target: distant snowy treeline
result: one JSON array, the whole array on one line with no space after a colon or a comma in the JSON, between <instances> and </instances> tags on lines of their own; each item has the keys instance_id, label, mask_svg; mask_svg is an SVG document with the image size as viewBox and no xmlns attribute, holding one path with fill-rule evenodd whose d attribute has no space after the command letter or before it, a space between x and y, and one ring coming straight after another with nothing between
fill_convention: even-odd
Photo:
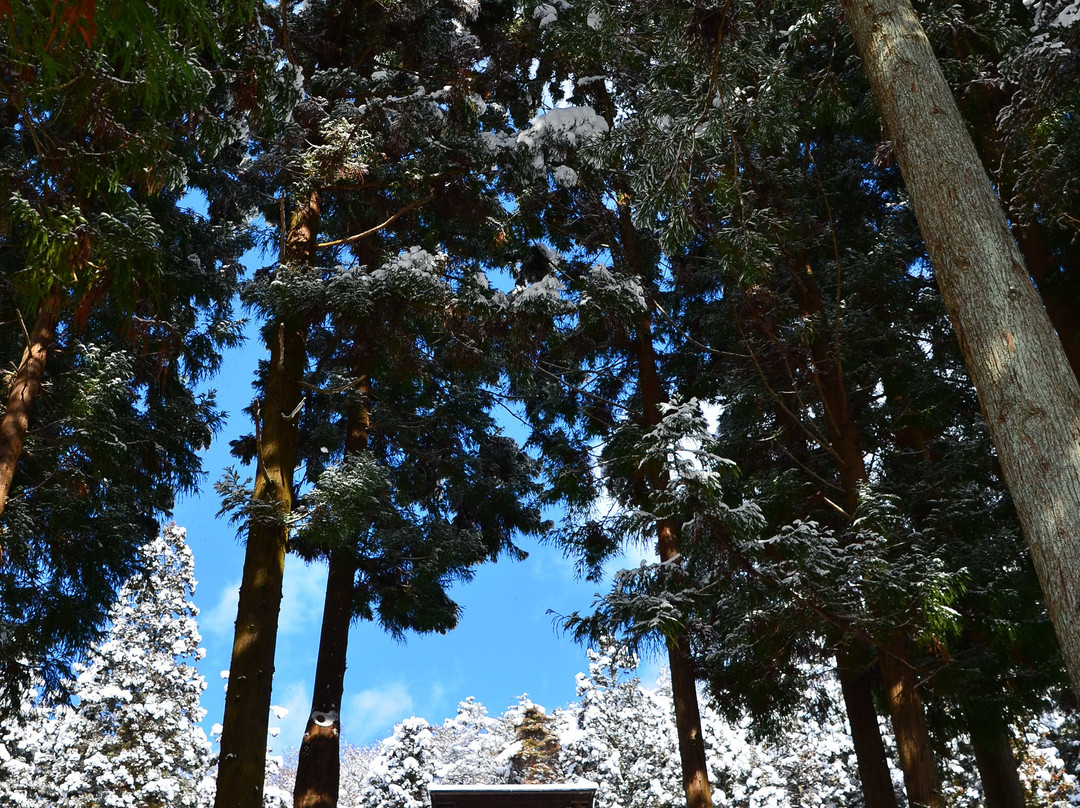
<instances>
[{"instance_id":1,"label":"distant snowy treeline","mask_svg":"<svg viewBox=\"0 0 1080 808\"><path fill-rule=\"evenodd\" d=\"M199 725L204 713L198 703L206 684L192 663L201 657L193 594L192 558L182 529L171 527L142 551L154 560L151 574L128 581L113 609L108 634L94 647L71 688L72 706L49 706L30 691L19 713L0 723L0 806L78 808L200 808L213 804L213 748ZM434 727L418 717L406 719L382 743L366 748L346 747L342 757L341 808L424 808L429 783L468 784L589 780L598 784L598 808L675 808L684 804L670 683L663 678L649 687L632 674L638 660L613 647L588 652L588 674L578 674L576 703L548 712L524 698L498 717L470 698L462 702L457 715ZM858 807L863 804L836 676L823 670L814 688L803 695L802 708L761 737L748 718L730 722L706 704L703 719L715 805L734 808ZM1080 804L1076 773L1080 749L1077 716L1052 712L1013 729L1029 806L1059 807ZM947 805L972 808L984 804L970 749L955 743L945 753ZM273 759L265 803L276 808L290 807L293 769L289 760ZM902 795L901 776L894 771L897 794Z\"/></svg>"},{"instance_id":2,"label":"distant snowy treeline","mask_svg":"<svg viewBox=\"0 0 1080 808\"><path fill-rule=\"evenodd\" d=\"M348 748L343 761L341 804L344 808L420 808L427 805L427 784L492 784L521 782L530 761L523 752L522 725L542 723L558 745L545 779L570 782L583 779L598 783L597 808L678 808L684 804L670 685L663 677L653 688L643 684L630 672L634 661L614 652L589 652L589 675L578 674L578 702L548 713L525 698L496 718L472 699L460 703L458 715L435 727L418 718L406 719L382 743L366 748ZM864 804L836 676L823 671L819 688L805 694L803 711L790 717L769 738L757 738L748 719L732 724L706 705L703 719L715 805L743 808L808 808L816 805L855 808ZM1029 806L1063 807L1080 803L1076 775L1076 718L1051 713L1016 729L1016 745ZM948 751L946 804L968 808L985 805L970 749L954 744ZM286 760L268 793L282 806L289 806L293 769ZM893 771L899 803L904 805L901 773ZM883 722L882 730L891 745L891 736Z\"/></svg>"}]
</instances>

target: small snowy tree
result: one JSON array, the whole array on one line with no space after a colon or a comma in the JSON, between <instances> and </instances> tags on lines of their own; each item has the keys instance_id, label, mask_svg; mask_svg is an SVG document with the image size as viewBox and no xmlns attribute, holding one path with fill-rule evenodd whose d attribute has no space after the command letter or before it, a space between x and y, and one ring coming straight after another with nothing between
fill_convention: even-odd
<instances>
[{"instance_id":1,"label":"small snowy tree","mask_svg":"<svg viewBox=\"0 0 1080 808\"><path fill-rule=\"evenodd\" d=\"M102 642L93 648L71 688L76 707L61 706L52 712L31 704L21 726L13 720L3 730L2 770L7 777L0 786L0 802L31 805L49 804L65 808L196 808L199 803L199 785L210 758L210 745L199 723L205 713L198 704L206 683L193 665L203 655L196 619L198 611L190 599L194 591L193 560L183 529L171 524L153 541L142 548L144 573L126 582L109 614L110 627Z\"/></svg>"},{"instance_id":2,"label":"small snowy tree","mask_svg":"<svg viewBox=\"0 0 1080 808\"><path fill-rule=\"evenodd\" d=\"M589 675L577 674L577 692L581 701L579 708L558 712L562 725L562 764L568 774L598 783L597 802L605 808L653 808L686 804L677 766L678 746L670 695L664 697L642 687L638 678L629 674L637 665L636 658L609 645L600 652L589 651Z\"/></svg>"},{"instance_id":3,"label":"small snowy tree","mask_svg":"<svg viewBox=\"0 0 1080 808\"><path fill-rule=\"evenodd\" d=\"M465 785L502 783L508 780L510 772L510 758L515 740L514 726L506 715L497 718L490 716L484 706L471 697L459 703L457 715L452 719L448 719L435 731L434 748L436 759L435 775L440 783Z\"/></svg>"},{"instance_id":4,"label":"small snowy tree","mask_svg":"<svg viewBox=\"0 0 1080 808\"><path fill-rule=\"evenodd\" d=\"M434 734L427 722L420 718L413 717L405 720L396 726L392 736L384 741L379 753L371 762L367 779L361 791L360 805L364 808L425 808L428 804L428 785L434 780Z\"/></svg>"}]
</instances>

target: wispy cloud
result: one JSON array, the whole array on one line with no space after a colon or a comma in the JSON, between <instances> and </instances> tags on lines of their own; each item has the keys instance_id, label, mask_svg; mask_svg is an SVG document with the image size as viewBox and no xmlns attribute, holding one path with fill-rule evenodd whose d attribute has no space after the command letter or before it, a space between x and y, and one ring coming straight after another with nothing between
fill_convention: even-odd
<instances>
[{"instance_id":1,"label":"wispy cloud","mask_svg":"<svg viewBox=\"0 0 1080 808\"><path fill-rule=\"evenodd\" d=\"M222 587L217 603L211 608L200 613L199 622L200 632L209 640L219 641L232 636L236 619L240 585L240 580L236 579Z\"/></svg>"},{"instance_id":2,"label":"wispy cloud","mask_svg":"<svg viewBox=\"0 0 1080 808\"><path fill-rule=\"evenodd\" d=\"M301 634L308 636L314 632L316 636L320 630L327 578L327 567L321 563L308 564L290 555L286 560L283 584L283 592L279 624L279 635Z\"/></svg>"},{"instance_id":3,"label":"wispy cloud","mask_svg":"<svg viewBox=\"0 0 1080 808\"><path fill-rule=\"evenodd\" d=\"M281 754L291 749L298 749L302 741L311 705L311 693L306 681L294 681L285 684L281 687L275 687L272 702L275 709L271 710L270 721L271 734L276 727L279 731L275 737L272 733L267 743L275 754Z\"/></svg>"},{"instance_id":4,"label":"wispy cloud","mask_svg":"<svg viewBox=\"0 0 1080 808\"><path fill-rule=\"evenodd\" d=\"M319 630L324 600L327 572L323 564L308 564L291 556L287 558L283 584L283 592L278 630L279 635L300 634L308 635ZM215 605L201 613L199 622L201 631L208 640L215 641L232 638L237 612L240 584L240 580L236 579L223 586Z\"/></svg>"},{"instance_id":5,"label":"wispy cloud","mask_svg":"<svg viewBox=\"0 0 1080 808\"><path fill-rule=\"evenodd\" d=\"M385 737L387 733L387 728L401 720L414 714L415 710L414 700L406 685L400 682L391 682L384 685L366 689L348 699L343 718L342 732L352 743L363 744Z\"/></svg>"}]
</instances>

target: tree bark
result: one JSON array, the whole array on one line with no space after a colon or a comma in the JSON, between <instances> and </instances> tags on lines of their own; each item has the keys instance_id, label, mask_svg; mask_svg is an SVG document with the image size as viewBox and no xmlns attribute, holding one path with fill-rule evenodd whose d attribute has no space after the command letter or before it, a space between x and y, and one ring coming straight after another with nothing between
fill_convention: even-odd
<instances>
[{"instance_id":1,"label":"tree bark","mask_svg":"<svg viewBox=\"0 0 1080 808\"><path fill-rule=\"evenodd\" d=\"M357 561L352 548L335 548L331 551L311 710L298 756L294 796L294 808L335 808L338 802L340 773L340 715L343 698L350 624L353 616L353 601ZM370 413L366 403L361 403L350 415L345 445L346 456L366 450L370 426ZM354 369L354 373L363 380L357 389L364 402L370 393L370 383L361 369Z\"/></svg>"},{"instance_id":2,"label":"tree bark","mask_svg":"<svg viewBox=\"0 0 1080 808\"><path fill-rule=\"evenodd\" d=\"M59 295L53 295L41 304L33 326L28 335L29 339L11 383L7 404L0 426L0 515L4 511L30 422L30 414L42 388L48 352L55 338L55 331L59 316Z\"/></svg>"},{"instance_id":3,"label":"tree bark","mask_svg":"<svg viewBox=\"0 0 1080 808\"><path fill-rule=\"evenodd\" d=\"M909 0L841 0L910 196L928 253L976 389L1039 576L1075 692L1080 695L1080 505L1080 389L1009 229L1004 214Z\"/></svg>"},{"instance_id":4,"label":"tree bark","mask_svg":"<svg viewBox=\"0 0 1080 808\"><path fill-rule=\"evenodd\" d=\"M883 645L879 654L879 662L902 770L909 802L912 807L945 808L936 762L930 746L924 706L918 691L916 671L909 663L907 636L899 631L891 640Z\"/></svg>"},{"instance_id":5,"label":"tree bark","mask_svg":"<svg viewBox=\"0 0 1080 808\"><path fill-rule=\"evenodd\" d=\"M879 644L879 663L909 802L913 804L942 808L941 795L942 791L922 701L918 693L916 672L909 663L907 632L898 629L889 641ZM851 415L851 408L837 345L831 345L827 336L819 336L810 346L813 365L811 369L825 412L826 432L837 464L848 516L853 519L859 499L859 487L867 478L860 436ZM807 315L822 315L824 310L818 287L809 272L804 278L793 272L799 302ZM866 764L876 769L871 775L875 789L883 789L881 770L875 760L867 759ZM888 785L891 791L891 776Z\"/></svg>"},{"instance_id":6,"label":"tree bark","mask_svg":"<svg viewBox=\"0 0 1080 808\"><path fill-rule=\"evenodd\" d=\"M688 808L712 808L711 794L696 686L688 641L684 635L675 640L667 639L667 645L677 732L679 744L684 789Z\"/></svg>"},{"instance_id":7,"label":"tree bark","mask_svg":"<svg viewBox=\"0 0 1080 808\"><path fill-rule=\"evenodd\" d=\"M848 655L842 651L837 654L837 668L850 729L866 808L899 808L887 760L887 754L881 735L871 689L871 674L869 670L856 670L851 667Z\"/></svg>"},{"instance_id":8,"label":"tree bark","mask_svg":"<svg viewBox=\"0 0 1080 808\"><path fill-rule=\"evenodd\" d=\"M352 618L352 602L356 569L355 557L350 550L338 548L331 552L311 710L298 756L294 796L294 808L335 808L338 801L340 769L340 716L344 687L349 629Z\"/></svg>"},{"instance_id":9,"label":"tree bark","mask_svg":"<svg viewBox=\"0 0 1080 808\"><path fill-rule=\"evenodd\" d=\"M250 519L221 740L215 808L262 808L266 752L276 641L288 531L284 519L293 507L293 472L297 457L298 435L298 410L302 401L301 381L306 363L306 325L301 312L277 314L277 327L272 331L269 366L262 405L256 415L257 459L254 499L273 507L278 519ZM282 251L282 265L302 271L313 259L321 210L321 198L315 192L293 209Z\"/></svg>"},{"instance_id":10,"label":"tree bark","mask_svg":"<svg viewBox=\"0 0 1080 808\"><path fill-rule=\"evenodd\" d=\"M666 639L668 653L684 787L688 808L712 808L712 800L696 685L687 636ZM660 385L650 319L646 313L639 322L636 343L639 377L639 387L645 424L653 428L660 423L662 416L660 408L665 399ZM657 548L661 562L667 562L679 554L679 539L676 525L667 519L657 523ZM664 490L668 483L663 474L650 473L649 485L655 490Z\"/></svg>"},{"instance_id":11,"label":"tree bark","mask_svg":"<svg viewBox=\"0 0 1080 808\"><path fill-rule=\"evenodd\" d=\"M1009 736L1008 728L998 714L992 721L974 721L969 707L964 709L976 763L983 789L985 808L1025 808L1025 797Z\"/></svg>"}]
</instances>

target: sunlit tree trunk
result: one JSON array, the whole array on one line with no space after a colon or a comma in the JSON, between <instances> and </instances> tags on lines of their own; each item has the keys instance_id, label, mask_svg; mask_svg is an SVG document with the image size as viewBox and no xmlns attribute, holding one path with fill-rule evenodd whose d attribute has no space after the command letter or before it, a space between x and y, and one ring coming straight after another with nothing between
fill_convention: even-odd
<instances>
[{"instance_id":1,"label":"sunlit tree trunk","mask_svg":"<svg viewBox=\"0 0 1080 808\"><path fill-rule=\"evenodd\" d=\"M342 547L331 550L311 710L298 756L294 796L294 808L334 808L338 801L340 774L340 754L341 708L344 691L344 684L357 562L353 548ZM366 403L370 390L370 381L358 368L355 372L361 381L356 388L362 402L350 415L345 447L346 456L366 450L370 425L370 415Z\"/></svg>"},{"instance_id":2,"label":"sunlit tree trunk","mask_svg":"<svg viewBox=\"0 0 1080 808\"><path fill-rule=\"evenodd\" d=\"M838 672L859 773L866 808L897 808L898 805L887 760L887 754L879 727L877 711L874 705L870 670L851 668L850 655L840 651L837 655Z\"/></svg>"},{"instance_id":3,"label":"sunlit tree trunk","mask_svg":"<svg viewBox=\"0 0 1080 808\"><path fill-rule=\"evenodd\" d=\"M1080 388L1049 320L928 41L908 0L842 0L842 5L900 167L942 295L975 386L1040 579L1076 694L1080 690Z\"/></svg>"},{"instance_id":4,"label":"sunlit tree trunk","mask_svg":"<svg viewBox=\"0 0 1080 808\"><path fill-rule=\"evenodd\" d=\"M301 312L278 312L269 334L270 358L263 399L256 415L257 461L253 498L272 507L277 519L250 519L222 731L215 808L262 808L267 740L277 632L288 529L285 520L292 508L294 471L298 442L298 408L302 400L301 382L306 363L306 325ZM296 271L308 266L313 260L321 210L320 196L314 192L293 209L283 247L282 264Z\"/></svg>"},{"instance_id":5,"label":"sunlit tree trunk","mask_svg":"<svg viewBox=\"0 0 1080 808\"><path fill-rule=\"evenodd\" d=\"M917 671L910 665L907 635L898 631L891 640L881 645L879 663L909 804L931 808L944 808L945 804L935 758L932 751L923 702L918 690Z\"/></svg>"},{"instance_id":6,"label":"sunlit tree trunk","mask_svg":"<svg viewBox=\"0 0 1080 808\"><path fill-rule=\"evenodd\" d=\"M10 385L6 407L0 425L0 514L4 511L30 422L30 415L36 400L42 389L48 351L54 340L59 313L59 295L53 295L42 303L28 336L28 342Z\"/></svg>"}]
</instances>

